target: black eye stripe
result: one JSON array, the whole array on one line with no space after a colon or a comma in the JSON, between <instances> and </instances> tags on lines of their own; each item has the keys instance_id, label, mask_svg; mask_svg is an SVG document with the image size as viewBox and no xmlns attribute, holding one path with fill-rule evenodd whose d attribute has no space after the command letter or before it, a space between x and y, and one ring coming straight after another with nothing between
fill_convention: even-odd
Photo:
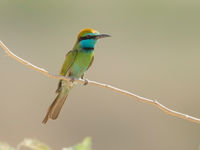
<instances>
[{"instance_id":1,"label":"black eye stripe","mask_svg":"<svg viewBox=\"0 0 200 150\"><path fill-rule=\"evenodd\" d=\"M92 35L86 35L88 36L81 37L80 36L79 41L90 39L94 39L98 36Z\"/></svg>"}]
</instances>

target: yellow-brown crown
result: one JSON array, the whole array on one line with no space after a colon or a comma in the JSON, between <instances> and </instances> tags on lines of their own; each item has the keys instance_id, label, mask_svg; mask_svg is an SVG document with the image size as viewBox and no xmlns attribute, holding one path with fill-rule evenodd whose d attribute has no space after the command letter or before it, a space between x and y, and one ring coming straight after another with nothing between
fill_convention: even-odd
<instances>
[{"instance_id":1,"label":"yellow-brown crown","mask_svg":"<svg viewBox=\"0 0 200 150\"><path fill-rule=\"evenodd\" d=\"M94 34L99 34L99 32L93 29L87 28L86 29L82 29L78 35L78 38L88 35L90 33L96 35Z\"/></svg>"}]
</instances>

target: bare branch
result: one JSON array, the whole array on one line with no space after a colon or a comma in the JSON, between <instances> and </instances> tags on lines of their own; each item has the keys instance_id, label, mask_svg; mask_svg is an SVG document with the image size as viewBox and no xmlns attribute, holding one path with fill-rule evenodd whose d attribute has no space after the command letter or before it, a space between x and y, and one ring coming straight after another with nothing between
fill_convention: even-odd
<instances>
[{"instance_id":1,"label":"bare branch","mask_svg":"<svg viewBox=\"0 0 200 150\"><path fill-rule=\"evenodd\" d=\"M112 90L112 91L117 92L123 95L128 96L132 98L142 102L151 104L160 109L166 113L173 116L183 119L200 124L200 119L198 118L193 117L186 114L181 113L170 109L158 102L158 101L145 98L132 93L125 90L120 89L110 85L101 83L95 81L87 80L88 84L93 86L105 88ZM69 77L65 77L57 75L50 74L49 72L42 68L40 68L23 59L19 57L13 53L0 41L0 45L6 53L6 54L14 59L15 59L21 63L37 71L50 78L66 80L70 80L70 78ZM86 80L80 79L76 79L75 81L83 84L86 83Z\"/></svg>"}]
</instances>

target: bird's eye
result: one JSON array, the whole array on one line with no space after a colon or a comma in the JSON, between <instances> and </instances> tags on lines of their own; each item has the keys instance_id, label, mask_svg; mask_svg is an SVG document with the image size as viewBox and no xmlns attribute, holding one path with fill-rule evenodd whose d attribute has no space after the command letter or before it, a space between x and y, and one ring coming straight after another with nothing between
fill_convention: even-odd
<instances>
[{"instance_id":1,"label":"bird's eye","mask_svg":"<svg viewBox=\"0 0 200 150\"><path fill-rule=\"evenodd\" d=\"M87 35L86 38L89 39L90 37L90 35Z\"/></svg>"}]
</instances>

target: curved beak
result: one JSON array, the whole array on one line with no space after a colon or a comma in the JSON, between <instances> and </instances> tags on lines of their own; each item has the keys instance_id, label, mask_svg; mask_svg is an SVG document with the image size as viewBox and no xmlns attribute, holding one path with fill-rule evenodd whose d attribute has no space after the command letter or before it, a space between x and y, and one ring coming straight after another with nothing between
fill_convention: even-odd
<instances>
[{"instance_id":1,"label":"curved beak","mask_svg":"<svg viewBox=\"0 0 200 150\"><path fill-rule=\"evenodd\" d=\"M105 34L100 34L96 36L96 39L106 38L107 37L111 37L111 35Z\"/></svg>"}]
</instances>

